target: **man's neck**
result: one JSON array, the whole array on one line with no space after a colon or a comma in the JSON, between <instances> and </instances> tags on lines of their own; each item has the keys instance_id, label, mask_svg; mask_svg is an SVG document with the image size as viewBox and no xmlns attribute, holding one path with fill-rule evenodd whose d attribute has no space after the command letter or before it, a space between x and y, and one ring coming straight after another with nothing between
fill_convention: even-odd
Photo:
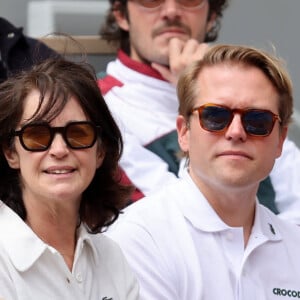
<instances>
[{"instance_id":1,"label":"man's neck","mask_svg":"<svg viewBox=\"0 0 300 300\"><path fill-rule=\"evenodd\" d=\"M201 181L192 174L190 174L193 180L205 197L208 202L223 222L231 227L243 227L244 233L245 247L249 239L254 222L256 202L256 196L258 185L235 188L231 187L226 187L215 184L211 184L211 182L205 182Z\"/></svg>"},{"instance_id":2,"label":"man's neck","mask_svg":"<svg viewBox=\"0 0 300 300\"><path fill-rule=\"evenodd\" d=\"M119 51L118 52L118 58L122 63L122 64L131 69L138 72L151 77L165 81L165 80L158 71L151 67L151 65L138 61L134 60L124 52L121 50Z\"/></svg>"}]
</instances>

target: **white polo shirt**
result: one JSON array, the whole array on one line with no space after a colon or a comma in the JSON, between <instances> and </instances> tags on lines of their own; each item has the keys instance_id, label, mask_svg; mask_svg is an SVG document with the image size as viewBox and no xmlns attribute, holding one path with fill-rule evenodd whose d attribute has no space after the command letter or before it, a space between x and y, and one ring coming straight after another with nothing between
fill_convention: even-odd
<instances>
[{"instance_id":1,"label":"white polo shirt","mask_svg":"<svg viewBox=\"0 0 300 300\"><path fill-rule=\"evenodd\" d=\"M85 300L119 300L138 299L138 288L136 280L128 266L120 249L113 241L101 234L90 235L83 225L79 228L74 263L71 273L61 255L52 247L46 244L40 239L35 234L13 211L0 201L0 299L11 300L17 299L22 300Z\"/></svg>"},{"instance_id":2,"label":"white polo shirt","mask_svg":"<svg viewBox=\"0 0 300 300\"><path fill-rule=\"evenodd\" d=\"M300 227L281 220L266 208L257 203L255 220L247 247L244 249L243 229L230 227L223 222L212 208L191 179L186 171L182 179L178 179L177 183L162 187L161 191L130 206L125 212L122 218L108 231L108 235L119 243L139 280L141 299L152 300L209 300L279 300L300 298Z\"/></svg>"}]
</instances>

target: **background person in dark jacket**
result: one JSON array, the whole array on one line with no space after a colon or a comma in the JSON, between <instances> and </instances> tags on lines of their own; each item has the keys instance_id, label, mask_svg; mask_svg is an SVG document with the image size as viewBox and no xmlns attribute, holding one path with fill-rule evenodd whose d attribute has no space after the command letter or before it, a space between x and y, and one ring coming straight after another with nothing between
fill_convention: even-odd
<instances>
[{"instance_id":1,"label":"background person in dark jacket","mask_svg":"<svg viewBox=\"0 0 300 300\"><path fill-rule=\"evenodd\" d=\"M23 32L23 27L17 28L5 19L0 16L0 83L6 80L8 76L12 75L22 70L30 68L34 64L45 59L53 56L58 55L55 51L51 49L36 39L26 36Z\"/></svg>"}]
</instances>

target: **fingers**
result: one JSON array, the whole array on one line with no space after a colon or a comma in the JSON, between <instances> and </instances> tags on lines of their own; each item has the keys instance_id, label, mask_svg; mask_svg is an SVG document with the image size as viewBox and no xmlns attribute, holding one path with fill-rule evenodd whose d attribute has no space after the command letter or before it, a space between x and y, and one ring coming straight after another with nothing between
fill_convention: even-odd
<instances>
[{"instance_id":1,"label":"fingers","mask_svg":"<svg viewBox=\"0 0 300 300\"><path fill-rule=\"evenodd\" d=\"M191 39L187 41L183 41L179 39L175 38L170 41L169 46L169 64L170 70L173 75L178 76L183 69L192 62L198 60L202 59L204 54L210 46L204 43L200 43L194 39Z\"/></svg>"},{"instance_id":2,"label":"fingers","mask_svg":"<svg viewBox=\"0 0 300 300\"><path fill-rule=\"evenodd\" d=\"M197 60L201 60L204 54L207 50L209 48L208 44L204 43L199 43L197 40L193 39L186 41L181 40L177 38L172 38L169 43L169 69L165 66L156 63L152 63L152 67L158 71L162 76L166 80L175 85L177 84L178 78L183 69L191 63Z\"/></svg>"}]
</instances>

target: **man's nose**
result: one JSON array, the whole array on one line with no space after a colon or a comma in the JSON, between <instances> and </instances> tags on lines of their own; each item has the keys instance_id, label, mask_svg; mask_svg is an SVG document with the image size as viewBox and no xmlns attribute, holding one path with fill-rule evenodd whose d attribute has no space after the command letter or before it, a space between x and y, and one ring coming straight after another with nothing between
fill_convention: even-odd
<instances>
[{"instance_id":1,"label":"man's nose","mask_svg":"<svg viewBox=\"0 0 300 300\"><path fill-rule=\"evenodd\" d=\"M182 8L178 2L179 1L173 0L165 0L162 4L161 9L161 13L163 17L170 19L175 19L180 17L182 13Z\"/></svg>"},{"instance_id":2,"label":"man's nose","mask_svg":"<svg viewBox=\"0 0 300 300\"><path fill-rule=\"evenodd\" d=\"M247 133L246 133L242 123L241 115L237 113L235 113L231 122L227 128L225 132L225 137L228 139L245 141L247 137Z\"/></svg>"}]
</instances>

